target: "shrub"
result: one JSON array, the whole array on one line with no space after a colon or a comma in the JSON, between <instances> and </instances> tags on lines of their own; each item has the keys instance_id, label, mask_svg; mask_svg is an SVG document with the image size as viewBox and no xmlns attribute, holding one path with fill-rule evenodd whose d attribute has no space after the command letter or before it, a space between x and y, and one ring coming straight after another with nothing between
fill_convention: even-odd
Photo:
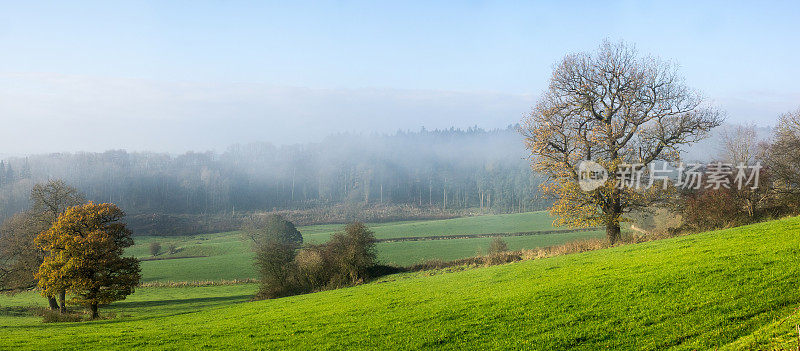
<instances>
[{"instance_id":1,"label":"shrub","mask_svg":"<svg viewBox=\"0 0 800 351\"><path fill-rule=\"evenodd\" d=\"M376 259L374 233L366 227L363 223L356 222L346 225L344 233L337 233L333 235L327 245L328 258L331 260L332 270L334 274L330 283L336 286L341 286L351 284L358 284L369 278L370 269L377 264Z\"/></svg>"},{"instance_id":2,"label":"shrub","mask_svg":"<svg viewBox=\"0 0 800 351\"><path fill-rule=\"evenodd\" d=\"M149 246L149 250L151 255L153 256L157 256L160 253L161 249L161 244L158 242L151 242Z\"/></svg>"},{"instance_id":3,"label":"shrub","mask_svg":"<svg viewBox=\"0 0 800 351\"><path fill-rule=\"evenodd\" d=\"M173 254L177 253L177 249L175 244L174 243L170 243L168 246L167 250L168 254L172 255Z\"/></svg>"},{"instance_id":4,"label":"shrub","mask_svg":"<svg viewBox=\"0 0 800 351\"><path fill-rule=\"evenodd\" d=\"M83 321L83 317L79 314L71 313L60 313L59 311L47 310L43 309L41 312L42 320L43 323L52 323L75 322L79 322Z\"/></svg>"},{"instance_id":5,"label":"shrub","mask_svg":"<svg viewBox=\"0 0 800 351\"><path fill-rule=\"evenodd\" d=\"M291 244L275 242L274 241L260 246L256 250L256 265L259 271L260 284L257 298L273 298L291 295L300 291L295 281L296 271L294 262L296 246Z\"/></svg>"},{"instance_id":6,"label":"shrub","mask_svg":"<svg viewBox=\"0 0 800 351\"><path fill-rule=\"evenodd\" d=\"M293 241L291 233L281 233L276 230L263 235L258 233L267 233L267 231L251 231L257 235L244 234L255 243L266 237L283 239L267 239L266 244L256 245L256 264L259 270L261 283L259 292L256 298L272 298L347 286L361 283L372 277L389 272L396 272L398 268L378 265L376 259L374 234L363 223L355 222L346 226L344 231L333 235L327 244L307 245L298 251L297 241ZM295 228L282 224L276 228Z\"/></svg>"},{"instance_id":7,"label":"shrub","mask_svg":"<svg viewBox=\"0 0 800 351\"><path fill-rule=\"evenodd\" d=\"M333 274L331 261L326 250L327 245L310 245L300 250L295 259L295 264L297 268L295 281L299 284L303 291L309 292L326 288Z\"/></svg>"},{"instance_id":8,"label":"shrub","mask_svg":"<svg viewBox=\"0 0 800 351\"><path fill-rule=\"evenodd\" d=\"M707 230L711 229L731 227L747 223L746 217L737 205L732 190L721 188L719 189L709 189L684 195L684 202L682 210L682 214L685 220L684 227L691 231Z\"/></svg>"},{"instance_id":9,"label":"shrub","mask_svg":"<svg viewBox=\"0 0 800 351\"><path fill-rule=\"evenodd\" d=\"M490 246L488 253L491 255L501 253L509 250L506 242L501 238L500 237L496 237L491 241Z\"/></svg>"}]
</instances>

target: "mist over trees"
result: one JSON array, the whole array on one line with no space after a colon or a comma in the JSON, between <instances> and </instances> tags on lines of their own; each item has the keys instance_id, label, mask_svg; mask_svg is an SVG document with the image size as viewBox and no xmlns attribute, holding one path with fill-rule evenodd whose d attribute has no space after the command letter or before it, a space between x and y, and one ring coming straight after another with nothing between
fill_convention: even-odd
<instances>
[{"instance_id":1,"label":"mist over trees","mask_svg":"<svg viewBox=\"0 0 800 351\"><path fill-rule=\"evenodd\" d=\"M85 194L88 200L116 203L129 214L228 214L287 209L305 209L342 203L404 205L441 210L476 208L498 211L510 211L542 209L548 205L536 195L542 178L531 174L522 141L514 125L505 129L485 130L478 128L406 132L400 131L393 135L363 135L341 134L330 136L321 142L278 147L268 144L234 145L224 152L189 152L181 155L115 150L99 153L57 153L4 160L0 165L0 218L6 218L29 207L29 193L34 184L51 179L62 179Z\"/></svg>"}]
</instances>

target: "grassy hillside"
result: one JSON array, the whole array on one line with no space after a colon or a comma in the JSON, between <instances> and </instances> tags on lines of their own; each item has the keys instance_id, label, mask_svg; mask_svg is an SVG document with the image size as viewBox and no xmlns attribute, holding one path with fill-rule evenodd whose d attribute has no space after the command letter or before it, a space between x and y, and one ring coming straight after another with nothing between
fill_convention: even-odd
<instances>
[{"instance_id":1,"label":"grassy hillside","mask_svg":"<svg viewBox=\"0 0 800 351\"><path fill-rule=\"evenodd\" d=\"M252 264L252 255L246 243L242 242L238 232L221 233L176 237L136 237L136 244L127 252L143 259L150 258L149 244L154 241L161 243L164 250L171 242L180 250L173 256L209 256L142 262L143 282L168 281L224 280L253 278L256 274ZM464 234L508 233L552 230L552 218L545 212L533 212L521 214L491 215L442 220L378 223L369 224L379 238L413 237ZM467 239L435 240L379 243L377 247L379 259L383 262L399 265L408 265L434 259L450 260L474 256L488 250L490 238L471 238ZM508 242L510 249L528 249L559 244L581 238L603 237L602 231L588 232L575 232L503 238ZM299 227L306 242L325 242L334 231L343 229L342 225Z\"/></svg>"},{"instance_id":2,"label":"grassy hillside","mask_svg":"<svg viewBox=\"0 0 800 351\"><path fill-rule=\"evenodd\" d=\"M795 325L777 324L792 313L800 303L800 217L660 241L452 273L426 276L422 273L390 276L380 282L344 289L266 301L234 304L195 312L152 318L143 311L141 316L76 324L31 324L0 328L2 347L41 349L61 347L114 347L123 349L155 347L181 348L211 346L219 348L399 348L403 349L434 348L448 349L528 347L538 349L578 348L587 350L629 348L655 350L668 349L763 348L773 335L786 335ZM164 304L181 303L180 299Z\"/></svg>"}]
</instances>

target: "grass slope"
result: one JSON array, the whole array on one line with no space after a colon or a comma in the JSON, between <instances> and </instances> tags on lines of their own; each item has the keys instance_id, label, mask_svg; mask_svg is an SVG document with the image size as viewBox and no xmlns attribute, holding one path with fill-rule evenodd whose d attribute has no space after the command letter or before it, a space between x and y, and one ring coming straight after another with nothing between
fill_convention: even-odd
<instances>
[{"instance_id":1,"label":"grass slope","mask_svg":"<svg viewBox=\"0 0 800 351\"><path fill-rule=\"evenodd\" d=\"M379 282L344 289L266 301L237 304L190 313L148 319L110 320L78 324L15 326L0 329L2 347L39 349L58 348L184 348L191 347L291 349L352 348L420 349L505 348L564 349L630 348L651 350L759 347L753 337L792 313L800 301L800 217L767 223L641 244L459 272L426 276L420 273L391 276Z\"/></svg>"}]
</instances>

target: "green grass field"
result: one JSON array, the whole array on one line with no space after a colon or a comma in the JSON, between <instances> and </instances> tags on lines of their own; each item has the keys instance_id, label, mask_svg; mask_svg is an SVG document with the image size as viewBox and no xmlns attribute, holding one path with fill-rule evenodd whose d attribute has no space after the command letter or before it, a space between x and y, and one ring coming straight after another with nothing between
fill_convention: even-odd
<instances>
[{"instance_id":1,"label":"green grass field","mask_svg":"<svg viewBox=\"0 0 800 351\"><path fill-rule=\"evenodd\" d=\"M468 234L507 233L538 231L543 231L564 228L553 228L552 223L553 219L544 211L526 213L478 216L440 220L395 222L383 223L369 223L370 228L375 232L376 238L383 239L401 237L412 237L446 235ZM305 240L309 242L325 242L335 232L342 229L342 225L318 225L299 228L303 234Z\"/></svg>"},{"instance_id":2,"label":"green grass field","mask_svg":"<svg viewBox=\"0 0 800 351\"><path fill-rule=\"evenodd\" d=\"M381 281L349 288L265 301L243 303L253 287L249 285L178 289L168 288L141 289L136 295L103 309L127 315L121 318L81 323L46 324L11 316L0 319L0 347L9 349L98 348L186 348L341 349L364 348L399 349L437 348L442 349L485 348L580 349L762 349L798 347L792 336L800 294L800 217L755 225L609 249L449 273L421 272L386 276ZM19 301L0 300L3 306L44 302L30 295L16 297Z\"/></svg>"},{"instance_id":3,"label":"green grass field","mask_svg":"<svg viewBox=\"0 0 800 351\"><path fill-rule=\"evenodd\" d=\"M165 249L170 242L180 250L174 256L209 256L142 262L143 282L171 281L227 280L253 278L257 276L252 263L252 255L246 243L242 241L238 232L228 232L178 237L135 237L136 244L127 253L140 258L150 258L149 244L154 241L160 242ZM552 230L552 218L545 212L531 212L531 213L479 216L442 220L369 223L379 239L465 234L509 233ZM451 260L474 256L486 252L491 238L472 238L466 239L433 240L377 243L378 258L383 263L399 265L409 265L432 259ZM585 232L574 232L504 238L511 249L527 249L555 245L582 238L601 237L605 234L599 231ZM299 228L306 242L324 242L336 231L343 229L343 225L319 225Z\"/></svg>"}]
</instances>

